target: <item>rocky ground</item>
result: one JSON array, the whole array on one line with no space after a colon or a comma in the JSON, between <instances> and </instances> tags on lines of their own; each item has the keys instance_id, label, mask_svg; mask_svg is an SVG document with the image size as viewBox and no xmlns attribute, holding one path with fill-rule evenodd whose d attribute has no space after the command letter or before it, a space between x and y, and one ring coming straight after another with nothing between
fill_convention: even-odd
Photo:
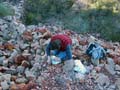
<instances>
[{"instance_id":1,"label":"rocky ground","mask_svg":"<svg viewBox=\"0 0 120 90\"><path fill-rule=\"evenodd\" d=\"M56 26L46 26L40 23L36 25L25 26L20 20L22 9L23 0L22 2L16 5L18 6L13 6L16 12L16 16L8 16L0 19L0 90L120 90L120 43L118 42L110 42L100 39L96 37L97 41L102 47L107 48L109 53L105 59L105 60L100 61L102 62L97 67L92 64L91 63L90 57L89 57L84 53L87 49L89 42L93 42L90 39L91 35L89 34L82 35L72 31L68 30L64 30L60 27ZM72 39L73 44L72 46L73 58L73 62L69 62L69 66L67 61L57 65L52 65L47 62L47 57L45 53L45 50L46 46L49 42L52 35L58 34L59 33L63 33L69 35ZM86 68L88 72L87 74L83 74L68 69L72 67L75 60L80 60Z\"/></svg>"}]
</instances>

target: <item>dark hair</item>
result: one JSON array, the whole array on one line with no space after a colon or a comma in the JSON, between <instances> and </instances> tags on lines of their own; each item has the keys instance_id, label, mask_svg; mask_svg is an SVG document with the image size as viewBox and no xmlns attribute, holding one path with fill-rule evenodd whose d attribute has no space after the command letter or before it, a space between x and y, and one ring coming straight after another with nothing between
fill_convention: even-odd
<instances>
[{"instance_id":1,"label":"dark hair","mask_svg":"<svg viewBox=\"0 0 120 90\"><path fill-rule=\"evenodd\" d=\"M51 44L50 48L51 50L55 50L55 49L59 50L61 45L61 41L57 39L58 40L55 40L49 43Z\"/></svg>"}]
</instances>

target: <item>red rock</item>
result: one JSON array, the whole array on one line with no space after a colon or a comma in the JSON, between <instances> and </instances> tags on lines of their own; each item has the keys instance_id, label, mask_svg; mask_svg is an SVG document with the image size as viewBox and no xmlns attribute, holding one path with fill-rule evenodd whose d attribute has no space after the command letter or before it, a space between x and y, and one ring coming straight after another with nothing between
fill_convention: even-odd
<instances>
[{"instance_id":1,"label":"red rock","mask_svg":"<svg viewBox=\"0 0 120 90\"><path fill-rule=\"evenodd\" d=\"M19 56L16 56L14 60L16 64L21 65L22 63L22 61L27 61L28 59L28 57L21 55L17 55Z\"/></svg>"},{"instance_id":2,"label":"red rock","mask_svg":"<svg viewBox=\"0 0 120 90\"><path fill-rule=\"evenodd\" d=\"M29 67L29 62L25 60L23 61L22 62L21 66L28 67Z\"/></svg>"},{"instance_id":3,"label":"red rock","mask_svg":"<svg viewBox=\"0 0 120 90\"><path fill-rule=\"evenodd\" d=\"M10 86L10 90L18 90L18 88L16 84L14 84Z\"/></svg>"},{"instance_id":4,"label":"red rock","mask_svg":"<svg viewBox=\"0 0 120 90\"><path fill-rule=\"evenodd\" d=\"M43 34L48 31L47 28L37 28L36 27L35 32L39 32Z\"/></svg>"},{"instance_id":5,"label":"red rock","mask_svg":"<svg viewBox=\"0 0 120 90\"><path fill-rule=\"evenodd\" d=\"M88 41L85 39L84 38L82 39L79 37L77 37L77 39L79 43L79 45L85 46L83 45L88 45Z\"/></svg>"},{"instance_id":6,"label":"red rock","mask_svg":"<svg viewBox=\"0 0 120 90\"><path fill-rule=\"evenodd\" d=\"M15 47L12 43L8 43L8 42L4 44L4 48L9 50L13 50Z\"/></svg>"},{"instance_id":7,"label":"red rock","mask_svg":"<svg viewBox=\"0 0 120 90\"><path fill-rule=\"evenodd\" d=\"M116 57L118 56L114 57L113 59L116 64L120 65L120 56Z\"/></svg>"},{"instance_id":8,"label":"red rock","mask_svg":"<svg viewBox=\"0 0 120 90\"><path fill-rule=\"evenodd\" d=\"M105 48L115 50L115 47L110 43L101 43L101 46Z\"/></svg>"},{"instance_id":9,"label":"red rock","mask_svg":"<svg viewBox=\"0 0 120 90\"><path fill-rule=\"evenodd\" d=\"M69 31L65 31L65 35L66 33L69 37L70 36L73 34Z\"/></svg>"},{"instance_id":10,"label":"red rock","mask_svg":"<svg viewBox=\"0 0 120 90\"><path fill-rule=\"evenodd\" d=\"M42 36L43 39L47 39L52 37L52 33L51 32L47 30Z\"/></svg>"},{"instance_id":11,"label":"red rock","mask_svg":"<svg viewBox=\"0 0 120 90\"><path fill-rule=\"evenodd\" d=\"M35 83L31 81L32 82L30 82L27 84L25 86L23 90L28 90L35 89L37 87L36 83Z\"/></svg>"},{"instance_id":12,"label":"red rock","mask_svg":"<svg viewBox=\"0 0 120 90\"><path fill-rule=\"evenodd\" d=\"M24 40L32 41L33 37L31 32L27 31L25 31L22 36Z\"/></svg>"},{"instance_id":13,"label":"red rock","mask_svg":"<svg viewBox=\"0 0 120 90\"><path fill-rule=\"evenodd\" d=\"M96 72L100 72L101 71L101 67L97 67L99 66L95 67Z\"/></svg>"},{"instance_id":14,"label":"red rock","mask_svg":"<svg viewBox=\"0 0 120 90\"><path fill-rule=\"evenodd\" d=\"M16 81L17 77L15 76L11 76L11 81Z\"/></svg>"},{"instance_id":15,"label":"red rock","mask_svg":"<svg viewBox=\"0 0 120 90\"><path fill-rule=\"evenodd\" d=\"M4 48L4 46L2 45L0 45L0 50L3 50Z\"/></svg>"},{"instance_id":16,"label":"red rock","mask_svg":"<svg viewBox=\"0 0 120 90\"><path fill-rule=\"evenodd\" d=\"M21 84L17 84L18 90L28 90L24 87L27 85L23 83ZM30 90L30 89L29 88L29 90Z\"/></svg>"}]
</instances>

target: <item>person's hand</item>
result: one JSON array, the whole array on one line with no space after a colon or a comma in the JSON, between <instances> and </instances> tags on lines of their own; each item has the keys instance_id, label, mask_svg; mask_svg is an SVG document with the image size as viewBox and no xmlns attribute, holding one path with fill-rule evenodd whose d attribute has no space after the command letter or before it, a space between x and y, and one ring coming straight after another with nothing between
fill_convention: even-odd
<instances>
[{"instance_id":1,"label":"person's hand","mask_svg":"<svg viewBox=\"0 0 120 90\"><path fill-rule=\"evenodd\" d=\"M62 60L58 57L55 57L56 62L57 61L61 61Z\"/></svg>"}]
</instances>

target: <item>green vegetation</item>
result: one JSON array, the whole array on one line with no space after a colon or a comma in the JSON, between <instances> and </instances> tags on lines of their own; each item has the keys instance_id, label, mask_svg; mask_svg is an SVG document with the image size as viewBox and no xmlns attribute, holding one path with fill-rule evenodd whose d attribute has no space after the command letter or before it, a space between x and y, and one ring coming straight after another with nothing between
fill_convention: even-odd
<instances>
[{"instance_id":1,"label":"green vegetation","mask_svg":"<svg viewBox=\"0 0 120 90\"><path fill-rule=\"evenodd\" d=\"M86 1L87 3L85 8L81 8L78 10L77 11L72 8L73 5L75 0L36 0L38 1L32 0L26 0L25 5L25 9L24 22L27 24L36 24L39 22L45 23L51 19L55 19L55 21L62 22L62 23L64 26L64 28L66 28L77 31L78 32L84 33L88 32L101 33L101 36L107 39L107 40L120 41L120 2L117 0L83 0L84 2Z\"/></svg>"},{"instance_id":2,"label":"green vegetation","mask_svg":"<svg viewBox=\"0 0 120 90\"><path fill-rule=\"evenodd\" d=\"M27 24L31 24L35 23L36 24L41 21L45 20L52 17L60 17L58 16L63 15L67 13L71 7L73 3L73 0L36 0L38 1L32 0L26 0L24 7L25 5L25 10L24 14L25 12L25 16L24 20L25 18L25 23Z\"/></svg>"},{"instance_id":3,"label":"green vegetation","mask_svg":"<svg viewBox=\"0 0 120 90\"><path fill-rule=\"evenodd\" d=\"M14 15L14 11L9 5L4 3L0 3L0 17L10 15Z\"/></svg>"}]
</instances>

